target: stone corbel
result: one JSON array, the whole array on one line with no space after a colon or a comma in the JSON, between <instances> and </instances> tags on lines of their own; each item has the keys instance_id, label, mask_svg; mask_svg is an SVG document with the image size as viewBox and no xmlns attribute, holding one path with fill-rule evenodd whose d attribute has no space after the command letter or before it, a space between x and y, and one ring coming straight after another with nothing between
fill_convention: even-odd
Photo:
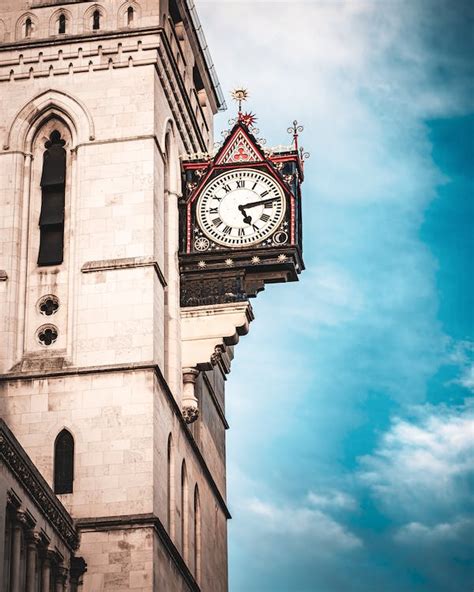
<instances>
[{"instance_id":1,"label":"stone corbel","mask_svg":"<svg viewBox=\"0 0 474 592\"><path fill-rule=\"evenodd\" d=\"M71 592L76 592L81 584L83 576L87 570L87 564L83 558L84 557L77 557L73 556L71 559L70 570L70 588Z\"/></svg>"},{"instance_id":2,"label":"stone corbel","mask_svg":"<svg viewBox=\"0 0 474 592\"><path fill-rule=\"evenodd\" d=\"M192 307L181 308L182 368L196 368L200 370L210 370L218 363L224 373L230 372L230 361L232 357L231 347L239 342L239 337L248 333L250 323L254 318L251 305L248 301Z\"/></svg>"},{"instance_id":3,"label":"stone corbel","mask_svg":"<svg viewBox=\"0 0 474 592\"><path fill-rule=\"evenodd\" d=\"M182 409L183 416L187 424L190 424L197 420L199 416L199 411L198 400L195 394L195 384L200 371L195 368L183 368L183 386Z\"/></svg>"}]
</instances>

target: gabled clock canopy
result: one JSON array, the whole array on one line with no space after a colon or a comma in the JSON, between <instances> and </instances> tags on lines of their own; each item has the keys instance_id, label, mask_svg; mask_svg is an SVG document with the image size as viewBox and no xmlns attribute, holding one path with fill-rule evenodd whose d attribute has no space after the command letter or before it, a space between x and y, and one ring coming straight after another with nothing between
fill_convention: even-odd
<instances>
[{"instance_id":1,"label":"gabled clock canopy","mask_svg":"<svg viewBox=\"0 0 474 592\"><path fill-rule=\"evenodd\" d=\"M181 306L198 306L242 301L257 294L268 283L295 281L304 267L302 255L301 184L303 180L303 164L295 132L293 146L265 150L255 136L254 116L240 111L235 123L215 155L195 155L183 161L183 197L180 203L180 244Z\"/></svg>"}]
</instances>

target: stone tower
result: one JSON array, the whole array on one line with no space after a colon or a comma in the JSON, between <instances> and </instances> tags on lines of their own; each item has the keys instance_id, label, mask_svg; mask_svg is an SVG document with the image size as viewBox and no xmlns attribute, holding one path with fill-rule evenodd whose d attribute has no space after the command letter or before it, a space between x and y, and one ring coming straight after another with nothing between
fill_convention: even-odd
<instances>
[{"instance_id":1,"label":"stone tower","mask_svg":"<svg viewBox=\"0 0 474 592\"><path fill-rule=\"evenodd\" d=\"M119 591L189 591L224 592L227 588L225 438L224 381L238 336L246 333L252 314L248 301L180 310L178 252L178 202L181 192L180 156L211 149L213 115L225 105L193 4L191 0L0 0L0 415L71 516L80 535L80 553L88 564L81 588L84 592Z\"/></svg>"}]
</instances>

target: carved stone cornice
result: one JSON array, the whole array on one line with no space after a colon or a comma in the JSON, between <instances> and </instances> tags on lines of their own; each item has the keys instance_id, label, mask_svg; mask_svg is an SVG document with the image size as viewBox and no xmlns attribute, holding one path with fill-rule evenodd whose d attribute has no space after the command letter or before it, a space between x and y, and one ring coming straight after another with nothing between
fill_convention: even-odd
<instances>
[{"instance_id":1,"label":"carved stone cornice","mask_svg":"<svg viewBox=\"0 0 474 592\"><path fill-rule=\"evenodd\" d=\"M31 461L4 421L0 418L0 458L16 479L24 488L39 510L45 517L68 547L72 550L78 549L78 535L71 517L56 497L52 490Z\"/></svg>"}]
</instances>

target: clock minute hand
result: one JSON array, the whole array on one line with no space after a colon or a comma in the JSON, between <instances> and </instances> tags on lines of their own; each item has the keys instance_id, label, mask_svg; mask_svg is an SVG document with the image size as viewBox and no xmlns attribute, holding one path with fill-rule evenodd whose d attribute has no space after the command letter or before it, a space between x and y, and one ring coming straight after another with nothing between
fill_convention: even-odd
<instances>
[{"instance_id":1,"label":"clock minute hand","mask_svg":"<svg viewBox=\"0 0 474 592\"><path fill-rule=\"evenodd\" d=\"M270 198L261 200L262 201L256 201L252 202L239 206L239 210L241 211L244 209L255 207L262 204L279 200L281 198L278 196Z\"/></svg>"}]
</instances>

